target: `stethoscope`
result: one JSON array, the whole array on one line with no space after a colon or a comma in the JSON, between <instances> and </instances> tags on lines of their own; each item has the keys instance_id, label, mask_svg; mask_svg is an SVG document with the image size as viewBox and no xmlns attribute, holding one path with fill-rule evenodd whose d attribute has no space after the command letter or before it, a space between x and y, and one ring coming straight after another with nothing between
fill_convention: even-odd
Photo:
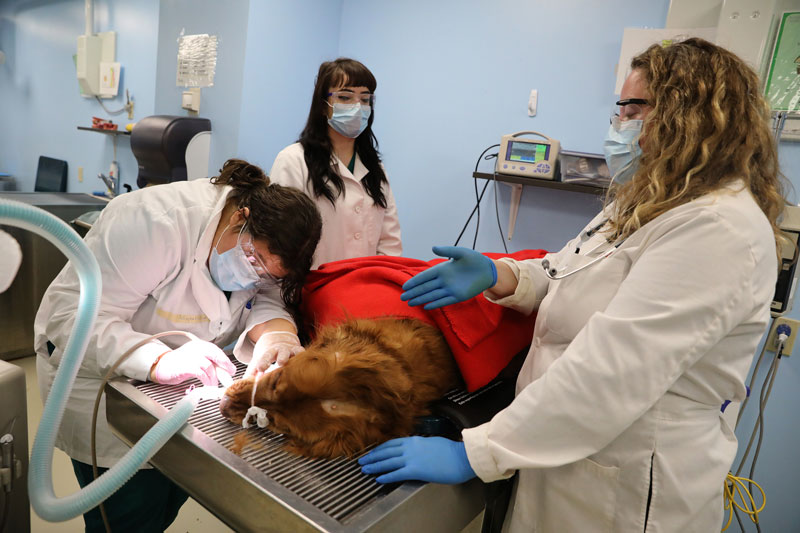
<instances>
[{"instance_id":1,"label":"stethoscope","mask_svg":"<svg viewBox=\"0 0 800 533\"><path fill-rule=\"evenodd\" d=\"M549 260L545 259L541 263L547 277L553 280L559 280L570 276L587 268L601 260L609 256L624 243L626 239L622 239L613 244L609 250L594 259L583 265L570 271L559 274L557 269L551 266ZM579 242L575 250L575 254L579 254L582 245L598 231L608 222L608 217L596 225L581 234ZM589 255L607 242L602 242L584 254Z\"/></svg>"}]
</instances>

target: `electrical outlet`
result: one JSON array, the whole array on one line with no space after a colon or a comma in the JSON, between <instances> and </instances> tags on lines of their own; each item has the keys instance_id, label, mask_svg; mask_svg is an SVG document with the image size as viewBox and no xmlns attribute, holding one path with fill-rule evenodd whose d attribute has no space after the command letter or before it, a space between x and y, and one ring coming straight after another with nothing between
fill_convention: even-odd
<instances>
[{"instance_id":1,"label":"electrical outlet","mask_svg":"<svg viewBox=\"0 0 800 533\"><path fill-rule=\"evenodd\" d=\"M766 342L766 350L773 352L777 352L777 339L778 335L776 331L780 325L787 325L792 329L788 339L785 341L782 356L790 356L792 352L794 340L800 332L800 321L778 316L775 320Z\"/></svg>"},{"instance_id":2,"label":"electrical outlet","mask_svg":"<svg viewBox=\"0 0 800 533\"><path fill-rule=\"evenodd\" d=\"M78 167L77 176L77 178L79 182L83 182L83 167Z\"/></svg>"}]
</instances>

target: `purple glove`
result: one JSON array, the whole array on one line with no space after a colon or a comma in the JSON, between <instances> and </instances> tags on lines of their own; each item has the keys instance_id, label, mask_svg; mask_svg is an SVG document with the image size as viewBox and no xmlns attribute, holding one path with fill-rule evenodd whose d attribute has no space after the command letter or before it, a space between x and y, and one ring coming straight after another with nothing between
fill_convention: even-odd
<instances>
[{"instance_id":1,"label":"purple glove","mask_svg":"<svg viewBox=\"0 0 800 533\"><path fill-rule=\"evenodd\" d=\"M236 370L234 365L219 347L209 342L200 340L195 338L176 349L165 353L159 358L150 372L151 381L162 384L176 385L193 378L198 378L205 386L218 386L218 380L217 372L222 372L232 376Z\"/></svg>"}]
</instances>

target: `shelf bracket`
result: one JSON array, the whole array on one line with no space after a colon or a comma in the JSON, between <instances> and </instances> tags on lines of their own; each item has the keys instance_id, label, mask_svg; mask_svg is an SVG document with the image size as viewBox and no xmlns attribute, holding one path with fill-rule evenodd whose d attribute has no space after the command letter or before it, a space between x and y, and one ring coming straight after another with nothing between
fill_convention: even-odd
<instances>
[{"instance_id":1,"label":"shelf bracket","mask_svg":"<svg viewBox=\"0 0 800 533\"><path fill-rule=\"evenodd\" d=\"M509 213L508 232L507 240L508 238L509 242L512 238L514 230L523 188L522 184L510 184L511 188L511 197Z\"/></svg>"}]
</instances>

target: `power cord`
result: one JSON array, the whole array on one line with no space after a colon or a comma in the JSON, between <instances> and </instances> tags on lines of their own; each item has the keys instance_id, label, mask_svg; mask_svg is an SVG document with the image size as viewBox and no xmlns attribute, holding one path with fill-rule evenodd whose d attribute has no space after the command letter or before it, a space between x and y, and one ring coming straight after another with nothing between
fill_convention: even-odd
<instances>
[{"instance_id":1,"label":"power cord","mask_svg":"<svg viewBox=\"0 0 800 533\"><path fill-rule=\"evenodd\" d=\"M765 431L764 422L766 406L770 396L786 341L792 333L791 328L785 324L781 324L776 329L778 346L776 354L764 378L759 395L759 412L749 439L747 447L741 459L735 475L729 473L725 486L726 509L730 510L731 514L723 531L730 525L731 516L735 515L741 531L744 533L744 527L738 513L739 510L745 512L755 524L757 531L761 532L758 515L765 507L766 497L762 488L753 481L757 462L759 457ZM757 433L758 439L756 448L750 468L748 478L739 477L741 472L745 465L754 441ZM766 341L752 374L749 387L751 391L760 364L766 349ZM753 485L762 493L762 504L757 509L752 495ZM737 426L740 419L748 398L746 398L742 405L737 421ZM736 494L742 499L743 507L736 503L735 498ZM744 481L748 483L744 489ZM746 493L747 501L743 498Z\"/></svg>"},{"instance_id":2,"label":"power cord","mask_svg":"<svg viewBox=\"0 0 800 533\"><path fill-rule=\"evenodd\" d=\"M473 216L477 214L476 225L472 248L474 250L476 245L480 222L480 204L489 184L488 179L479 195L478 191L477 178L473 176L476 201L476 204L469 216L457 238L453 246L457 246ZM475 169L476 173L482 159L489 160L496 158L498 155L497 153L491 154L485 157L484 156L489 150L500 146L500 144L495 144L488 147L481 153L476 162Z\"/></svg>"},{"instance_id":3,"label":"power cord","mask_svg":"<svg viewBox=\"0 0 800 533\"><path fill-rule=\"evenodd\" d=\"M767 345L766 340L758 357L750 380L747 385L748 391L753 391L754 382L757 376L758 370L766 352ZM749 392L743 401L739 411L734 429L737 429L742 416L748 403L750 396ZM768 329L769 332L774 327L775 317L773 317Z\"/></svg>"},{"instance_id":4,"label":"power cord","mask_svg":"<svg viewBox=\"0 0 800 533\"><path fill-rule=\"evenodd\" d=\"M117 110L109 110L105 105L102 100L99 96L95 96L95 98L107 114L112 115L118 115L127 112L130 118L132 118L133 107L134 105L131 100L128 90L126 88L126 102L123 107Z\"/></svg>"},{"instance_id":5,"label":"power cord","mask_svg":"<svg viewBox=\"0 0 800 533\"><path fill-rule=\"evenodd\" d=\"M724 509L729 511L728 519L721 531L726 531L731 524L733 516L735 515L742 531L743 525L738 515L738 509L747 514L760 530L758 519L758 513L764 509L766 502L766 497L763 489L756 483L750 479L737 477L729 473L727 476L724 491ZM761 498L762 502L760 507L756 508L755 500L752 495L752 488L745 487L744 482L746 482L757 487L761 494ZM741 505L736 501L737 497L742 501Z\"/></svg>"}]
</instances>

